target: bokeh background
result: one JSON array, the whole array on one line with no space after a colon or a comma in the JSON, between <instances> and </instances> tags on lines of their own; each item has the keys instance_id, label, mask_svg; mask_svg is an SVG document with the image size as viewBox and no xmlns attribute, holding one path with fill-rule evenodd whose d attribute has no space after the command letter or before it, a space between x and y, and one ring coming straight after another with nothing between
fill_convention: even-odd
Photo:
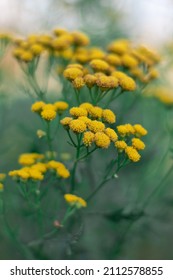
<instances>
[{"instance_id":1,"label":"bokeh background","mask_svg":"<svg viewBox=\"0 0 173 280\"><path fill-rule=\"evenodd\" d=\"M141 98L130 111L126 111L126 104L132 101L130 96L124 96L112 109L121 115L121 122L135 122L142 123L149 131L147 138L147 147L141 162L122 171L117 181L109 184L98 196L96 201L92 202L92 212L90 208L85 218L85 233L76 248L83 248L80 251L76 249L75 259L112 259L117 258L116 247L117 241L124 237L118 258L123 259L173 259L172 245L173 223L173 172L166 175L172 164L173 135L172 130L173 126L172 122L173 112L155 99ZM0 0L0 29L21 36L26 36L31 33L44 33L48 32L57 26L67 28L71 30L80 30L86 32L91 38L92 44L103 47L112 39L126 37L156 48L166 56L166 62L164 62L161 70L163 74L162 80L173 89L171 63L165 73L164 63L168 66L168 61L172 60L173 53L168 55L166 48L167 44L173 41L173 0L123 0L119 1L115 0L68 0L64 1L56 0ZM16 168L17 159L19 154L28 151L39 150L40 144L35 134L40 124L30 110L31 100L18 88L19 78L19 72L18 65L8 53L1 63L0 77L0 171L5 172ZM120 219L118 212L122 206L129 205L138 212L141 201L146 199L157 185L159 190L147 207L145 215L128 231L129 219ZM17 227L23 223L23 217L20 211L20 202L14 189L13 183L8 178L12 199L9 204L9 212L14 209L13 215L9 214L12 224ZM0 259L14 259L21 258L14 245L2 234L0 228ZM93 166L97 166L98 172L94 177L91 184L98 180L102 169L103 154L98 154L93 159ZM85 175L85 167L81 166L80 172ZM52 251L51 243L46 250ZM62 142L62 150L67 149ZM56 253L54 251L51 258L55 258ZM104 161L108 160L105 153ZM28 234L23 228L23 234ZM131 208L125 210L129 213ZM60 252L59 258L63 257ZM44 149L44 145L40 149Z\"/></svg>"}]
</instances>

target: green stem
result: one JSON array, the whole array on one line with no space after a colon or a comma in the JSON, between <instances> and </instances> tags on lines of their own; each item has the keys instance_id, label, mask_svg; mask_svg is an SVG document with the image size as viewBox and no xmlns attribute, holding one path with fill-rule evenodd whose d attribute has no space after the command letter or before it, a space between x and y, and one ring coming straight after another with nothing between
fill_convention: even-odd
<instances>
[{"instance_id":1,"label":"green stem","mask_svg":"<svg viewBox=\"0 0 173 280\"><path fill-rule=\"evenodd\" d=\"M46 122L47 124L47 129L46 127L47 132L46 130L47 134L46 132L47 139L47 142L49 150L51 154L51 159L54 159L53 147L52 146L52 141L50 127L50 122Z\"/></svg>"},{"instance_id":2,"label":"green stem","mask_svg":"<svg viewBox=\"0 0 173 280\"><path fill-rule=\"evenodd\" d=\"M78 163L79 156L80 156L81 140L81 135L78 135L77 133L77 141L78 143L76 149L76 156L75 161L71 174L71 191L73 194L75 187L75 179L76 171Z\"/></svg>"}]
</instances>

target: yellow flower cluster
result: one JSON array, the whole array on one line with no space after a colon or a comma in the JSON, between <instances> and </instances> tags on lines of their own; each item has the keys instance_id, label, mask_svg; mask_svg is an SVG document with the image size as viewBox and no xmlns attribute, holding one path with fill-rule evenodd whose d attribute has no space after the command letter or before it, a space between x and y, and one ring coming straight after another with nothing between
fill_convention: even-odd
<instances>
[{"instance_id":1,"label":"yellow flower cluster","mask_svg":"<svg viewBox=\"0 0 173 280\"><path fill-rule=\"evenodd\" d=\"M117 149L119 153L125 152L125 153L127 156L131 161L135 162L139 161L141 157L138 151L141 150L145 149L145 145L143 141L140 139L138 139L147 134L147 131L142 125L138 124L133 125L129 124L123 124L125 125L121 125L117 126L117 133L119 136L119 140L115 142L115 146ZM128 145L129 141L131 141L131 146ZM132 136L133 138L130 137Z\"/></svg>"},{"instance_id":2,"label":"yellow flower cluster","mask_svg":"<svg viewBox=\"0 0 173 280\"><path fill-rule=\"evenodd\" d=\"M79 208L85 207L87 206L87 202L83 199L82 198L72 194L65 194L64 197L65 201L71 206Z\"/></svg>"},{"instance_id":3,"label":"yellow flower cluster","mask_svg":"<svg viewBox=\"0 0 173 280\"><path fill-rule=\"evenodd\" d=\"M1 193L4 189L4 184L3 183L6 177L6 174L2 173L0 173L0 191Z\"/></svg>"},{"instance_id":4,"label":"yellow flower cluster","mask_svg":"<svg viewBox=\"0 0 173 280\"><path fill-rule=\"evenodd\" d=\"M51 160L53 161L43 162L38 162L31 164L27 164L29 163L25 161L25 165L22 160L22 162L25 166L20 169L11 171L9 172L9 176L10 176L14 179L24 181L31 180L38 181L42 181L44 178L45 173L49 170L53 170L58 178L62 178L65 179L69 177L70 175L69 171L68 170L65 166L65 165L60 162L55 161ZM22 157L18 158L21 159L21 158Z\"/></svg>"},{"instance_id":5,"label":"yellow flower cluster","mask_svg":"<svg viewBox=\"0 0 173 280\"><path fill-rule=\"evenodd\" d=\"M39 114L43 119L47 121L51 121L56 118L57 114L60 115L67 109L68 109L68 103L67 103L63 101L58 101L53 104L47 104L42 101L38 101L34 103L31 108L32 111Z\"/></svg>"},{"instance_id":6,"label":"yellow flower cluster","mask_svg":"<svg viewBox=\"0 0 173 280\"><path fill-rule=\"evenodd\" d=\"M160 101L160 102L169 107L173 106L173 96L172 89L168 87L161 86L159 87L152 87L147 91L146 92L146 96L149 97L154 97Z\"/></svg>"},{"instance_id":7,"label":"yellow flower cluster","mask_svg":"<svg viewBox=\"0 0 173 280\"><path fill-rule=\"evenodd\" d=\"M21 154L18 161L19 163L20 164L25 166L29 166L35 164L35 163L40 161L44 159L44 155L43 154L33 153L23 153L25 154Z\"/></svg>"}]
</instances>

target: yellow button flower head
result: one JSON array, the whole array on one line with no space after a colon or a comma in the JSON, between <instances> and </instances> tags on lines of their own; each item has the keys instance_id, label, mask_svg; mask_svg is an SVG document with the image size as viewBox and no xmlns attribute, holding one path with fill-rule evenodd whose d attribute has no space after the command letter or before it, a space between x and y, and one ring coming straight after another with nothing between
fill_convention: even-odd
<instances>
[{"instance_id":1,"label":"yellow button flower head","mask_svg":"<svg viewBox=\"0 0 173 280\"><path fill-rule=\"evenodd\" d=\"M133 138L132 141L132 145L135 149L140 150L146 149L145 148L145 146L144 142L137 138Z\"/></svg>"},{"instance_id":2,"label":"yellow button flower head","mask_svg":"<svg viewBox=\"0 0 173 280\"><path fill-rule=\"evenodd\" d=\"M78 208L85 207L87 206L87 204L85 200L80 197L77 196L72 194L66 194L65 193L64 198L68 204L71 204L69 205L74 206Z\"/></svg>"},{"instance_id":3,"label":"yellow button flower head","mask_svg":"<svg viewBox=\"0 0 173 280\"><path fill-rule=\"evenodd\" d=\"M133 126L135 130L135 134L137 137L141 137L146 135L148 133L146 129L141 125L140 124L136 124Z\"/></svg>"},{"instance_id":4,"label":"yellow button flower head","mask_svg":"<svg viewBox=\"0 0 173 280\"><path fill-rule=\"evenodd\" d=\"M120 71L115 71L111 73L112 76L118 79L119 82L122 78L124 78L128 76L124 73Z\"/></svg>"},{"instance_id":5,"label":"yellow button flower head","mask_svg":"<svg viewBox=\"0 0 173 280\"><path fill-rule=\"evenodd\" d=\"M87 110L81 107L72 107L69 112L70 112L70 113L73 117L77 118L81 116L87 116L88 115Z\"/></svg>"},{"instance_id":6,"label":"yellow button flower head","mask_svg":"<svg viewBox=\"0 0 173 280\"><path fill-rule=\"evenodd\" d=\"M31 168L36 170L42 173L45 173L47 170L47 165L44 163L39 162L31 166Z\"/></svg>"},{"instance_id":7,"label":"yellow button flower head","mask_svg":"<svg viewBox=\"0 0 173 280\"><path fill-rule=\"evenodd\" d=\"M90 39L89 38L85 33L77 31L75 31L71 33L74 39L74 44L78 46L85 46L89 44L90 43Z\"/></svg>"},{"instance_id":8,"label":"yellow button flower head","mask_svg":"<svg viewBox=\"0 0 173 280\"><path fill-rule=\"evenodd\" d=\"M94 71L99 72L105 72L109 69L109 65L106 61L99 59L95 59L91 61L90 64L90 65Z\"/></svg>"},{"instance_id":9,"label":"yellow button flower head","mask_svg":"<svg viewBox=\"0 0 173 280\"><path fill-rule=\"evenodd\" d=\"M120 135L120 136L124 137L128 134L128 130L126 126L124 125L119 125L118 127L117 125L117 130Z\"/></svg>"},{"instance_id":10,"label":"yellow button flower head","mask_svg":"<svg viewBox=\"0 0 173 280\"><path fill-rule=\"evenodd\" d=\"M88 129L94 133L101 132L105 129L105 125L101 122L96 120L92 121L88 124Z\"/></svg>"},{"instance_id":11,"label":"yellow button flower head","mask_svg":"<svg viewBox=\"0 0 173 280\"><path fill-rule=\"evenodd\" d=\"M122 64L126 67L129 68L133 68L137 66L138 64L138 60L131 55L129 54L124 54L121 59L122 60Z\"/></svg>"},{"instance_id":12,"label":"yellow button flower head","mask_svg":"<svg viewBox=\"0 0 173 280\"><path fill-rule=\"evenodd\" d=\"M47 163L47 167L48 169L52 169L57 170L59 168L65 168L64 164L63 164L60 162L53 160L52 160Z\"/></svg>"},{"instance_id":13,"label":"yellow button flower head","mask_svg":"<svg viewBox=\"0 0 173 280\"><path fill-rule=\"evenodd\" d=\"M33 44L30 49L32 54L35 55L40 55L44 50L43 46L40 44Z\"/></svg>"},{"instance_id":14,"label":"yellow button flower head","mask_svg":"<svg viewBox=\"0 0 173 280\"><path fill-rule=\"evenodd\" d=\"M127 134L129 135L132 134L132 136L135 132L135 131L134 127L130 124L126 124L124 125L127 130Z\"/></svg>"},{"instance_id":15,"label":"yellow button flower head","mask_svg":"<svg viewBox=\"0 0 173 280\"><path fill-rule=\"evenodd\" d=\"M4 173L0 173L0 182L3 182L5 180L6 176L6 174Z\"/></svg>"},{"instance_id":16,"label":"yellow button flower head","mask_svg":"<svg viewBox=\"0 0 173 280\"><path fill-rule=\"evenodd\" d=\"M109 137L112 142L113 142L117 141L118 137L117 133L112 129L110 128L106 128L104 131L105 134Z\"/></svg>"},{"instance_id":17,"label":"yellow button flower head","mask_svg":"<svg viewBox=\"0 0 173 280\"><path fill-rule=\"evenodd\" d=\"M90 103L85 102L85 103L80 104L80 106L78 107L83 108L88 111L87 112L89 112L89 110L94 106Z\"/></svg>"},{"instance_id":18,"label":"yellow button flower head","mask_svg":"<svg viewBox=\"0 0 173 280\"><path fill-rule=\"evenodd\" d=\"M53 31L53 33L57 36L62 35L68 33L68 31L66 29L62 28L55 28Z\"/></svg>"},{"instance_id":19,"label":"yellow button flower head","mask_svg":"<svg viewBox=\"0 0 173 280\"><path fill-rule=\"evenodd\" d=\"M27 62L25 63L29 62L33 60L33 55L31 51L26 51L28 50L24 51L22 52L24 53L21 53L20 59L25 62Z\"/></svg>"},{"instance_id":20,"label":"yellow button flower head","mask_svg":"<svg viewBox=\"0 0 173 280\"><path fill-rule=\"evenodd\" d=\"M109 44L108 46L108 50L114 53L114 52L121 55L125 53L129 50L130 44L130 42L128 40L124 39L118 39L120 40L116 40Z\"/></svg>"},{"instance_id":21,"label":"yellow button flower head","mask_svg":"<svg viewBox=\"0 0 173 280\"><path fill-rule=\"evenodd\" d=\"M67 117L63 118L60 122L64 127L64 128L68 130L69 129L69 125L70 123L73 119L70 117Z\"/></svg>"},{"instance_id":22,"label":"yellow button flower head","mask_svg":"<svg viewBox=\"0 0 173 280\"><path fill-rule=\"evenodd\" d=\"M128 146L125 148L125 152L130 160L134 162L135 162L139 161L141 157L137 150L134 148L130 146Z\"/></svg>"},{"instance_id":23,"label":"yellow button flower head","mask_svg":"<svg viewBox=\"0 0 173 280\"><path fill-rule=\"evenodd\" d=\"M18 170L17 175L19 178L20 176L20 179L24 180L28 180L30 178L30 174L26 171L21 169L22 170Z\"/></svg>"},{"instance_id":24,"label":"yellow button flower head","mask_svg":"<svg viewBox=\"0 0 173 280\"><path fill-rule=\"evenodd\" d=\"M97 86L98 86L102 89L101 90L105 91L109 89L112 89L118 87L118 79L112 76L101 75L101 76L97 78L96 82Z\"/></svg>"},{"instance_id":25,"label":"yellow button flower head","mask_svg":"<svg viewBox=\"0 0 173 280\"><path fill-rule=\"evenodd\" d=\"M120 152L124 151L127 146L126 142L122 140L123 141L119 141L115 142L115 146L118 150L118 152Z\"/></svg>"},{"instance_id":26,"label":"yellow button flower head","mask_svg":"<svg viewBox=\"0 0 173 280\"><path fill-rule=\"evenodd\" d=\"M43 107L45 104L43 101L39 101L35 102L32 106L31 109L33 112L40 113L42 111Z\"/></svg>"},{"instance_id":27,"label":"yellow button flower head","mask_svg":"<svg viewBox=\"0 0 173 280\"><path fill-rule=\"evenodd\" d=\"M149 71L149 79L152 79L150 80L155 79L159 77L159 73L157 69L153 68L150 68Z\"/></svg>"},{"instance_id":28,"label":"yellow button flower head","mask_svg":"<svg viewBox=\"0 0 173 280\"><path fill-rule=\"evenodd\" d=\"M84 144L86 147L91 146L94 141L95 137L95 134L89 131L85 132L82 140Z\"/></svg>"},{"instance_id":29,"label":"yellow button flower head","mask_svg":"<svg viewBox=\"0 0 173 280\"><path fill-rule=\"evenodd\" d=\"M83 78L82 77L78 77L74 79L72 83L74 88L78 90L79 90L83 87L85 86L85 82Z\"/></svg>"},{"instance_id":30,"label":"yellow button flower head","mask_svg":"<svg viewBox=\"0 0 173 280\"><path fill-rule=\"evenodd\" d=\"M62 35L59 37L53 39L51 44L53 48L59 51L61 51L69 48L73 41L73 39L71 35L69 34L65 34L63 35Z\"/></svg>"},{"instance_id":31,"label":"yellow button flower head","mask_svg":"<svg viewBox=\"0 0 173 280\"><path fill-rule=\"evenodd\" d=\"M82 77L83 75L83 71L76 67L77 68L73 67L75 68L69 68L65 69L63 73L64 77L71 81L75 80L77 77Z\"/></svg>"},{"instance_id":32,"label":"yellow button flower head","mask_svg":"<svg viewBox=\"0 0 173 280\"><path fill-rule=\"evenodd\" d=\"M102 110L103 112L102 108L101 108L97 106L93 107L92 106L89 110L90 117L94 119L98 119L102 117Z\"/></svg>"},{"instance_id":33,"label":"yellow button flower head","mask_svg":"<svg viewBox=\"0 0 173 280\"><path fill-rule=\"evenodd\" d=\"M65 165L64 167L60 167L56 169L56 170L58 177L64 178L65 179L69 178L70 174L69 170L68 172L68 169L65 168Z\"/></svg>"},{"instance_id":34,"label":"yellow button flower head","mask_svg":"<svg viewBox=\"0 0 173 280\"><path fill-rule=\"evenodd\" d=\"M85 83L88 88L92 88L95 84L97 79L94 75L88 74L87 73L84 77L84 79Z\"/></svg>"},{"instance_id":35,"label":"yellow button flower head","mask_svg":"<svg viewBox=\"0 0 173 280\"><path fill-rule=\"evenodd\" d=\"M72 120L69 125L70 129L75 133L82 133L87 130L85 129L87 128L85 123L82 121L78 119L74 120Z\"/></svg>"},{"instance_id":36,"label":"yellow button flower head","mask_svg":"<svg viewBox=\"0 0 173 280\"><path fill-rule=\"evenodd\" d=\"M123 90L128 91L134 91L136 88L136 84L134 80L130 77L126 75L127 76L125 76L120 79L119 78L119 83Z\"/></svg>"},{"instance_id":37,"label":"yellow button flower head","mask_svg":"<svg viewBox=\"0 0 173 280\"><path fill-rule=\"evenodd\" d=\"M114 113L109 109L105 109L104 111L103 109L102 115L103 121L108 123L112 124L116 122L116 117Z\"/></svg>"},{"instance_id":38,"label":"yellow button flower head","mask_svg":"<svg viewBox=\"0 0 173 280\"><path fill-rule=\"evenodd\" d=\"M1 182L0 184L0 191L1 193L4 189L4 186Z\"/></svg>"},{"instance_id":39,"label":"yellow button flower head","mask_svg":"<svg viewBox=\"0 0 173 280\"><path fill-rule=\"evenodd\" d=\"M91 119L87 118L89 117L82 116L78 118L78 120L82 120L87 126L91 121Z\"/></svg>"},{"instance_id":40,"label":"yellow button flower head","mask_svg":"<svg viewBox=\"0 0 173 280\"><path fill-rule=\"evenodd\" d=\"M69 68L78 68L79 70L83 70L83 66L80 64L74 63L75 64L70 64L67 66L67 70Z\"/></svg>"},{"instance_id":41,"label":"yellow button flower head","mask_svg":"<svg viewBox=\"0 0 173 280\"><path fill-rule=\"evenodd\" d=\"M56 111L51 109L45 109L41 112L41 116L44 120L48 121L51 121L56 118Z\"/></svg>"},{"instance_id":42,"label":"yellow button flower head","mask_svg":"<svg viewBox=\"0 0 173 280\"><path fill-rule=\"evenodd\" d=\"M62 114L63 112L63 111L67 110L69 106L67 102L61 101L56 102L54 104L55 110L56 110L58 114Z\"/></svg>"},{"instance_id":43,"label":"yellow button flower head","mask_svg":"<svg viewBox=\"0 0 173 280\"><path fill-rule=\"evenodd\" d=\"M44 155L35 153L24 153L26 154L21 154L19 158L19 160L18 160L21 165L27 165L27 166L35 164L36 161L39 160L43 159L44 157Z\"/></svg>"},{"instance_id":44,"label":"yellow button flower head","mask_svg":"<svg viewBox=\"0 0 173 280\"><path fill-rule=\"evenodd\" d=\"M97 132L95 135L95 143L97 147L102 148L108 148L110 144L110 138L103 132Z\"/></svg>"},{"instance_id":45,"label":"yellow button flower head","mask_svg":"<svg viewBox=\"0 0 173 280\"><path fill-rule=\"evenodd\" d=\"M110 64L114 66L120 66L121 64L121 60L120 56L116 55L117 54L109 53L111 54L107 54L105 58L106 61Z\"/></svg>"},{"instance_id":46,"label":"yellow button flower head","mask_svg":"<svg viewBox=\"0 0 173 280\"><path fill-rule=\"evenodd\" d=\"M34 169L31 168L29 172L30 176L30 178L37 181L38 179L40 181L44 179L44 177L42 173L38 170L33 168Z\"/></svg>"},{"instance_id":47,"label":"yellow button flower head","mask_svg":"<svg viewBox=\"0 0 173 280\"><path fill-rule=\"evenodd\" d=\"M13 51L13 56L18 59L20 59L20 58L23 53L23 49L21 48L15 48Z\"/></svg>"},{"instance_id":48,"label":"yellow button flower head","mask_svg":"<svg viewBox=\"0 0 173 280\"><path fill-rule=\"evenodd\" d=\"M105 55L105 52L99 48L95 47L93 47L89 49L89 60L98 59L104 59Z\"/></svg>"}]
</instances>

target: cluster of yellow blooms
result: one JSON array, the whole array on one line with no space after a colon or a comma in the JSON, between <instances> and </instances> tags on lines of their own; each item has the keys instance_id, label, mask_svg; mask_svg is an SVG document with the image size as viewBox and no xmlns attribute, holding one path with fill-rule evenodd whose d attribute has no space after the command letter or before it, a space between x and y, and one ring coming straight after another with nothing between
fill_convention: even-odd
<instances>
[{"instance_id":1,"label":"cluster of yellow blooms","mask_svg":"<svg viewBox=\"0 0 173 280\"><path fill-rule=\"evenodd\" d=\"M83 143L86 147L90 147L93 143L99 148L108 148L112 141L119 152L125 151L129 159L135 162L139 160L140 156L137 150L142 150L145 148L145 144L139 138L147 134L147 130L143 128L140 124L133 125L129 124L121 125L115 127L115 130L109 127L106 127L106 124L114 124L116 121L116 116L112 110L108 109L102 109L101 107L95 106L89 103L83 103L78 107L72 107L69 112L72 117L66 117L61 120L61 124L63 125L65 129L70 130L77 134L84 134L82 139ZM133 145L129 146L125 142L129 142L129 138L131 135L136 136L131 140Z\"/></svg>"},{"instance_id":2,"label":"cluster of yellow blooms","mask_svg":"<svg viewBox=\"0 0 173 280\"><path fill-rule=\"evenodd\" d=\"M59 115L60 115L69 107L68 103L67 103L63 101L58 101L53 104L47 104L42 101L38 101L34 103L31 108L32 111L39 114L43 119L47 121L51 121L56 118L57 113Z\"/></svg>"},{"instance_id":3,"label":"cluster of yellow blooms","mask_svg":"<svg viewBox=\"0 0 173 280\"><path fill-rule=\"evenodd\" d=\"M87 205L87 202L82 198L72 194L65 194L64 197L66 201L70 206L79 208L84 207L88 206Z\"/></svg>"},{"instance_id":4,"label":"cluster of yellow blooms","mask_svg":"<svg viewBox=\"0 0 173 280\"><path fill-rule=\"evenodd\" d=\"M171 89L167 87L161 86L159 87L152 87L147 91L145 92L146 96L150 97L154 97L156 98L162 103L169 107L173 106L173 96L172 89Z\"/></svg>"},{"instance_id":5,"label":"cluster of yellow blooms","mask_svg":"<svg viewBox=\"0 0 173 280\"><path fill-rule=\"evenodd\" d=\"M49 53L52 56L58 57L62 57L67 60L71 59L74 53L74 48L82 47L87 45L89 44L89 40L88 36L81 32L76 31L72 32L70 32L65 29L56 28L51 34L43 34L41 35L33 34L29 36L25 39L21 39L19 38L14 40L15 46L16 44L14 51L13 50L13 55L18 59L25 62L31 62L34 58L39 56L45 52Z\"/></svg>"},{"instance_id":6,"label":"cluster of yellow blooms","mask_svg":"<svg viewBox=\"0 0 173 280\"><path fill-rule=\"evenodd\" d=\"M38 181L42 181L46 172L49 171L53 172L58 178L62 178L67 179L70 175L70 174L68 170L65 166L65 165L60 162L54 160L50 161L46 161L45 156L42 154L32 153L24 154L20 155L19 160L19 162L23 167L17 170L10 171L9 174L13 179L24 181L31 180Z\"/></svg>"}]
</instances>

